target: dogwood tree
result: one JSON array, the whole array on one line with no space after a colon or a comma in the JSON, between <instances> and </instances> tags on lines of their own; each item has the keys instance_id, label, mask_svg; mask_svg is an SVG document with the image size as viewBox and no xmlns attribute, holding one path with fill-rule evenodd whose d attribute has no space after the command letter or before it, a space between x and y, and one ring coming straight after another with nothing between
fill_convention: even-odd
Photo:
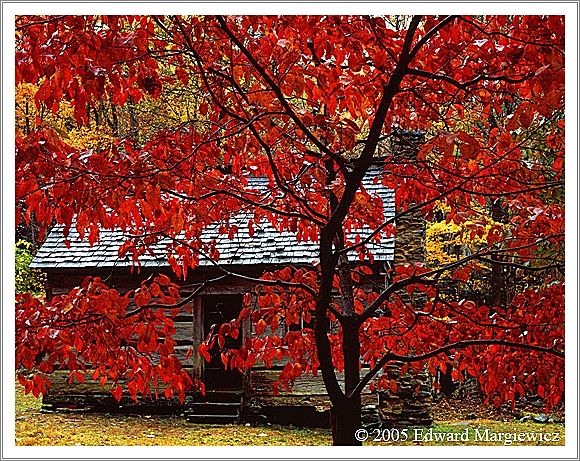
<instances>
[{"instance_id":1,"label":"dogwood tree","mask_svg":"<svg viewBox=\"0 0 580 461\"><path fill-rule=\"evenodd\" d=\"M140 137L114 132L109 146L99 151L72 148L65 134L38 121L16 138L16 223L34 218L44 234L55 222L64 226L65 236L72 225L92 243L103 229L121 229L137 236L120 249L137 263L148 247L163 238L171 241L168 258L176 279L161 275L144 282L136 292L119 293L98 279L88 279L71 293L45 301L25 294L17 297L17 366L35 371L34 378L20 378L32 393L44 392L55 363L66 364L73 379L84 379L85 363L93 363L92 377L114 383L112 391L117 398L125 391L117 382L124 377L130 395L162 393L182 396L194 384L173 353L173 322L165 307L179 309L190 301L179 297L178 278L183 278L205 257L221 265L216 249L200 240L202 229L218 221L231 236L238 230L228 219L243 211L251 214L250 226L266 220L280 231L292 230L298 239L318 242L319 262L311 267L285 267L255 280L261 287L258 302L248 306L198 348L203 356L209 347L223 347L226 336L238 336L240 323L249 318L257 332L238 349L222 351L225 366L247 370L258 361L271 362L275 356L290 358L278 381L287 386L304 373L321 373L331 404L334 444L357 444L353 433L360 425L361 392L368 384L378 388L392 385L380 372L392 361L431 369L452 363L457 377L466 373L477 378L489 399L497 405L528 392L538 393L552 406L563 397L564 315L563 243L564 239L563 163L564 155L564 18L559 16L439 16L435 17L309 16L27 16L16 18L16 83L37 85L35 106L56 114L65 102L79 127L87 123L92 109L106 103L121 108L144 100L159 101L166 89L196 89L195 104L179 124L161 125ZM428 219L443 205L448 223L453 222L475 249L433 268L419 263L395 266L387 284L367 290L373 260L367 245L393 236L396 222L416 212ZM444 296L439 285L444 277L461 286L485 276L490 266L512 269L520 281L508 303ZM368 170L379 160L383 185L396 191L396 218L386 220L381 201L360 185ZM403 158L381 147L400 130L419 131L426 137L415 159ZM298 326L281 336L269 335L281 320ZM486 209L500 203L504 219L489 221ZM257 191L247 182L250 176L266 177L264 190ZM348 237L363 226L372 232L365 239ZM421 292L421 305L401 293ZM339 383L336 372L344 372L344 387ZM328 320L336 322L339 328L328 330Z\"/></svg>"}]
</instances>

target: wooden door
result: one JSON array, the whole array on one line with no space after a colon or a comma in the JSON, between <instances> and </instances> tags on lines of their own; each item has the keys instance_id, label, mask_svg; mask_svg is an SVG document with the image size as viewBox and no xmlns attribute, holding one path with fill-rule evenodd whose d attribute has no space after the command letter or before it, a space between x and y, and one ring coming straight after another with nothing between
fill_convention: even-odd
<instances>
[{"instance_id":1,"label":"wooden door","mask_svg":"<svg viewBox=\"0 0 580 461\"><path fill-rule=\"evenodd\" d=\"M242 306L242 295L216 295L203 297L204 334L206 337L213 326L215 332L222 323L230 321L238 316ZM204 381L207 389L217 390L224 389L241 389L242 385L242 374L236 370L225 370L224 366L221 359L221 350L215 345L210 352L211 361L204 363ZM225 349L232 348L239 348L242 344L242 333L235 339L230 337L226 337Z\"/></svg>"}]
</instances>

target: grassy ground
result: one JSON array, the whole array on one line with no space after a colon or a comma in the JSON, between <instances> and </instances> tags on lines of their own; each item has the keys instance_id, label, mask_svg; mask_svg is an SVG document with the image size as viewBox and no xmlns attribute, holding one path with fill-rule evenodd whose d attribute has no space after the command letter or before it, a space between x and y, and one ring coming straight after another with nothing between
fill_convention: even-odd
<instances>
[{"instance_id":1,"label":"grassy ground","mask_svg":"<svg viewBox=\"0 0 580 461\"><path fill-rule=\"evenodd\" d=\"M255 446L310 445L330 445L330 431L323 429L305 429L277 426L250 427L231 425L200 425L188 423L184 418L159 416L130 416L69 412L41 413L39 400L23 394L20 386L17 386L16 405L16 445L23 445L160 445L165 446L190 445L251 445ZM503 441L494 440L478 441L475 437L475 430L479 429L481 435L486 428L492 433L509 433L518 432L559 434L559 443L513 443L513 445L562 445L564 441L564 425L497 421L478 419L471 421L452 421L439 422L432 428L434 433L450 434L455 433L457 438L467 430L469 434L469 441L429 441L428 428L416 438L413 429L408 430L408 440L404 442L386 442L387 434L376 442L377 434L370 430L367 444L378 445L504 445Z\"/></svg>"}]
</instances>

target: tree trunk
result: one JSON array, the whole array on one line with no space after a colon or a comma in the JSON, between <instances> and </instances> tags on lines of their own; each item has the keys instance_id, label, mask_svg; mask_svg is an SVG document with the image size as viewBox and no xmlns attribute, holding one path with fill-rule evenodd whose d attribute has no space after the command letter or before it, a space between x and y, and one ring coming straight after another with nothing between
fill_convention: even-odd
<instances>
[{"instance_id":1,"label":"tree trunk","mask_svg":"<svg viewBox=\"0 0 580 461\"><path fill-rule=\"evenodd\" d=\"M345 397L344 397L333 403L331 410L331 424L333 439L333 445L362 445L362 442L357 440L355 436L357 430L361 428L361 393L354 391L360 380L360 342L358 334L359 326L355 319L351 317L347 317L342 321L343 339L343 348L345 380ZM349 397L352 392L353 396Z\"/></svg>"},{"instance_id":2,"label":"tree trunk","mask_svg":"<svg viewBox=\"0 0 580 461\"><path fill-rule=\"evenodd\" d=\"M362 442L356 439L355 433L361 426L361 401L360 394L348 399L344 399L340 402L332 405L330 412L331 427L332 431L333 445L346 446L361 446Z\"/></svg>"},{"instance_id":3,"label":"tree trunk","mask_svg":"<svg viewBox=\"0 0 580 461\"><path fill-rule=\"evenodd\" d=\"M453 382L452 373L453 367L446 363L445 369L440 369L439 371L440 373L439 378L440 392L447 397L451 397L456 387L454 380Z\"/></svg>"}]
</instances>

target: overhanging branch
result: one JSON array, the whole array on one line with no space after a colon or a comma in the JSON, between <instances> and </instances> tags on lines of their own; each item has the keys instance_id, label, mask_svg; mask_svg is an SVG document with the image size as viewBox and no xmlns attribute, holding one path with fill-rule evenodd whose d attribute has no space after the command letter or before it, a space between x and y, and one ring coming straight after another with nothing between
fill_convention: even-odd
<instances>
[{"instance_id":1,"label":"overhanging branch","mask_svg":"<svg viewBox=\"0 0 580 461\"><path fill-rule=\"evenodd\" d=\"M494 339L485 339L481 340L475 339L473 340L463 340L448 344L439 348L423 354L405 356L394 354L390 351L382 357L375 365L363 378L348 397L350 398L357 393L361 392L364 388L381 369L390 361L395 361L407 363L419 362L456 349L463 349L474 346L487 346L496 345L535 351L550 354L563 360L565 356L564 352L552 348L548 348L540 346L504 340Z\"/></svg>"}]
</instances>

